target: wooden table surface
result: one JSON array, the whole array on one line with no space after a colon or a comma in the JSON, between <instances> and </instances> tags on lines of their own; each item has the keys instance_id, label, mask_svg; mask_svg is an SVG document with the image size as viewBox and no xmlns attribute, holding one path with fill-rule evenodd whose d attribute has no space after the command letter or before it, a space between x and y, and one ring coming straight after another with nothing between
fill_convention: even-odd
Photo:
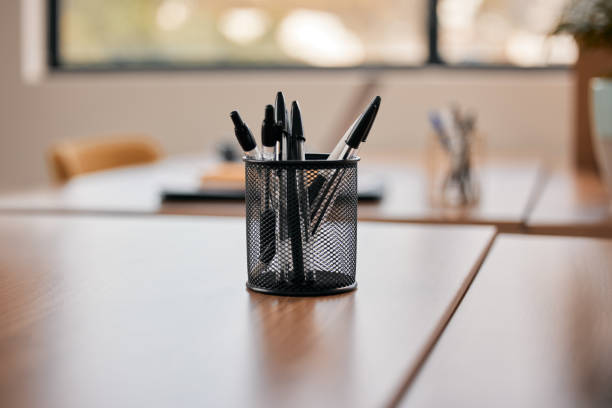
<instances>
[{"instance_id":1,"label":"wooden table surface","mask_svg":"<svg viewBox=\"0 0 612 408\"><path fill-rule=\"evenodd\" d=\"M498 236L480 271L402 402L403 407L432 407L608 407L612 405L612 240L585 238L519 236L503 234Z\"/></svg>"},{"instance_id":2,"label":"wooden table surface","mask_svg":"<svg viewBox=\"0 0 612 408\"><path fill-rule=\"evenodd\" d=\"M300 406L382 406L399 396L441 332L476 271L496 231L490 227L434 226L379 223L359 223L357 290L348 294L316 298L285 298L252 293L246 290L245 219L197 217L126 217L46 215L0 215L0 369L0 407L37 407Z\"/></svg>"},{"instance_id":3,"label":"wooden table surface","mask_svg":"<svg viewBox=\"0 0 612 408\"><path fill-rule=\"evenodd\" d=\"M365 182L380 180L385 184L385 196L379 203L360 204L359 215L361 220L436 223L484 224L496 225L503 230L518 230L526 219L530 203L536 191L542 167L535 161L492 161L484 163L478 171L482 194L480 202L472 207L459 209L443 208L432 200L432 180L431 173L423 162L411 160L401 163L394 161L383 164L375 158L369 161L365 160L359 165L360 181ZM151 165L125 168L79 177L60 188L47 188L0 196L0 211L21 212L101 213L124 214L147 214L156 213L189 215L244 216L244 202L162 202L160 193L165 186L195 188L201 175L211 166L211 161L196 157L176 157Z\"/></svg>"},{"instance_id":4,"label":"wooden table surface","mask_svg":"<svg viewBox=\"0 0 612 408\"><path fill-rule=\"evenodd\" d=\"M442 223L494 224L501 230L519 230L522 226L544 172L542 167L535 161L490 161L482 164L477 170L481 193L479 202L473 206L459 209L439 206L432 198L432 177L427 166L420 162L410 162L402 164L364 165L361 174L367 172L368 176L378 176L387 182L387 196L378 204L363 204L358 208L361 219L379 221Z\"/></svg>"},{"instance_id":5,"label":"wooden table surface","mask_svg":"<svg viewBox=\"0 0 612 408\"><path fill-rule=\"evenodd\" d=\"M536 203L532 212L527 219L527 232L563 235L574 235L612 237L612 213L609 196L599 178L594 173L565 170L559 170L551 173Z\"/></svg>"}]
</instances>

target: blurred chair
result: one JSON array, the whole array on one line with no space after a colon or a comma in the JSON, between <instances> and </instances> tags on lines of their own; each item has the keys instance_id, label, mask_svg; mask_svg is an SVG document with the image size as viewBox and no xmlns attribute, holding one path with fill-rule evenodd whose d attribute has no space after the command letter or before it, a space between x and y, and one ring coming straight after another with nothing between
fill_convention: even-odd
<instances>
[{"instance_id":1,"label":"blurred chair","mask_svg":"<svg viewBox=\"0 0 612 408\"><path fill-rule=\"evenodd\" d=\"M158 160L162 155L161 147L156 140L145 135L133 134L91 138L60 142L52 147L49 152L49 162L53 178L58 182L65 182L78 175L124 166L148 163Z\"/></svg>"}]
</instances>

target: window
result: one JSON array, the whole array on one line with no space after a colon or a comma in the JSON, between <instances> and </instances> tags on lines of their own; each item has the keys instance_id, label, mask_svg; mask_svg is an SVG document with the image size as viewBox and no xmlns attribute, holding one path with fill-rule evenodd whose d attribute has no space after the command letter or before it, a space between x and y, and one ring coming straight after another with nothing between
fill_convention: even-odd
<instances>
[{"instance_id":1,"label":"window","mask_svg":"<svg viewBox=\"0 0 612 408\"><path fill-rule=\"evenodd\" d=\"M439 0L438 11L440 50L441 58L449 63L469 63L509 64L523 66L537 66L553 64L572 64L577 56L577 49L571 36L549 36L559 19L566 0Z\"/></svg>"},{"instance_id":2,"label":"window","mask_svg":"<svg viewBox=\"0 0 612 408\"><path fill-rule=\"evenodd\" d=\"M147 0L56 0L56 60L60 66L131 65L147 64L193 66L203 65L222 66L260 66L289 65L330 67L364 65L413 65L423 63L427 55L424 27L424 0L337 0L333 1L265 0L261 1Z\"/></svg>"},{"instance_id":3,"label":"window","mask_svg":"<svg viewBox=\"0 0 612 408\"><path fill-rule=\"evenodd\" d=\"M255 67L296 67L417 66L429 62L446 62L450 63L538 65L572 63L575 56L575 46L571 39L546 37L562 6L561 0L243 0L50 0L50 64L57 69L99 68L103 69L148 68Z\"/></svg>"}]
</instances>

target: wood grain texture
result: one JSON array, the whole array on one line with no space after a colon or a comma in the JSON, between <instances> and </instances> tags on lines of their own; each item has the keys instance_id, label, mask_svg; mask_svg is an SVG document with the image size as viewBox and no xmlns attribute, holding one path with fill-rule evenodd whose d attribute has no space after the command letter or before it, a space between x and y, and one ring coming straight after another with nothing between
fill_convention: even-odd
<instances>
[{"instance_id":1,"label":"wood grain texture","mask_svg":"<svg viewBox=\"0 0 612 408\"><path fill-rule=\"evenodd\" d=\"M585 407L611 406L612 400L612 241L590 238L534 237L500 234L465 297L402 402L404 407L441 406L472 407Z\"/></svg>"},{"instance_id":2,"label":"wood grain texture","mask_svg":"<svg viewBox=\"0 0 612 408\"><path fill-rule=\"evenodd\" d=\"M174 217L0 216L0 354L0 406L12 407L255 406L377 406L389 403L435 340L477 269L476 265L496 232L490 227L446 227L359 223L357 280L360 287L354 293L320 298L284 298L247 292L244 219Z\"/></svg>"},{"instance_id":3,"label":"wood grain texture","mask_svg":"<svg viewBox=\"0 0 612 408\"><path fill-rule=\"evenodd\" d=\"M527 232L545 234L568 235L603 237L612 237L612 214L609 197L602 183L597 175L591 172L581 171L559 170L552 173L544 186L528 219L526 225Z\"/></svg>"},{"instance_id":4,"label":"wood grain texture","mask_svg":"<svg viewBox=\"0 0 612 408\"><path fill-rule=\"evenodd\" d=\"M537 162L486 162L477 172L481 187L481 201L474 206L460 209L442 207L432 200L432 177L425 163L416 160L400 163L391 161L385 164L377 164L377 159L359 164L359 180L382 180L385 184L385 194L382 202L360 205L359 217L363 220L374 221L471 224L490 224L506 231L518 230L524 222L530 199L537 185L541 170ZM197 157L177 157L163 161L158 164L120 169L73 179L64 188L47 189L0 196L0 212L34 212L116 214L150 214L155 213L189 215L244 216L244 202L161 202L161 191L166 186L195 188L206 168L210 167L211 162Z\"/></svg>"}]
</instances>

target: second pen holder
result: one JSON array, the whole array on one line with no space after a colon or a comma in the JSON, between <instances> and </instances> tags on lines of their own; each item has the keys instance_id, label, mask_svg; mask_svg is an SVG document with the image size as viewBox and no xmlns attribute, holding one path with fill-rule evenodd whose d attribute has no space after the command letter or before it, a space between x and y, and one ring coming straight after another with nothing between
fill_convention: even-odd
<instances>
[{"instance_id":1,"label":"second pen holder","mask_svg":"<svg viewBox=\"0 0 612 408\"><path fill-rule=\"evenodd\" d=\"M313 296L340 293L355 289L357 226L357 159L338 161L325 161L326 155L308 154L305 161L262 161L246 159L246 204L248 288L260 292L279 295L300 296Z\"/></svg>"}]
</instances>

